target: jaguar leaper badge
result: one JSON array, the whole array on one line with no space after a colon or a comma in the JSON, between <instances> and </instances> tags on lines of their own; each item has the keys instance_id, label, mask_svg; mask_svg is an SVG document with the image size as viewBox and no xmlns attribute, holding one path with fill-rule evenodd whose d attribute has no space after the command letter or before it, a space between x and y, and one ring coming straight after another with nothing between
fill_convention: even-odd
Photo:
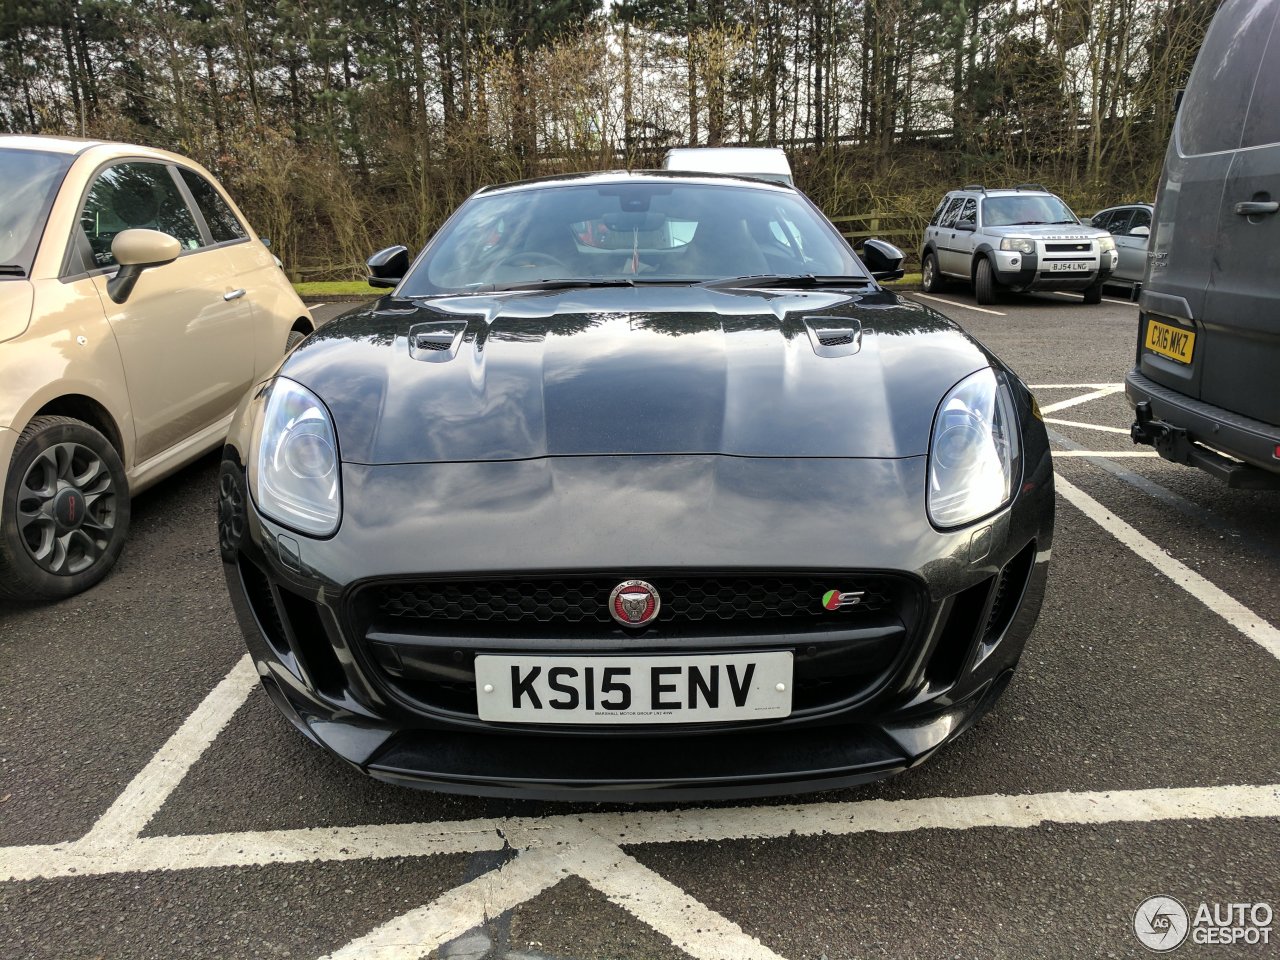
<instances>
[{"instance_id":1,"label":"jaguar leaper badge","mask_svg":"<svg viewBox=\"0 0 1280 960\"><path fill-rule=\"evenodd\" d=\"M651 584L641 580L627 580L615 587L609 597L609 612L616 621L624 626L642 626L652 621L658 614L660 607L659 594Z\"/></svg>"}]
</instances>

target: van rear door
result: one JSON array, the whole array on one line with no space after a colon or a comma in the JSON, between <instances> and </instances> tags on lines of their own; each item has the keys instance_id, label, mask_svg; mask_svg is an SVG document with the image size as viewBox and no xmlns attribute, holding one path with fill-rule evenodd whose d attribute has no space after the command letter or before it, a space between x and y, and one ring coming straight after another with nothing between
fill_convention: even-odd
<instances>
[{"instance_id":1,"label":"van rear door","mask_svg":"<svg viewBox=\"0 0 1280 960\"><path fill-rule=\"evenodd\" d=\"M1223 197L1219 237L1207 294L1203 328L1209 345L1202 360L1200 398L1207 403L1280 427L1280 185L1280 20L1273 26L1245 123L1242 142L1232 161Z\"/></svg>"},{"instance_id":2,"label":"van rear door","mask_svg":"<svg viewBox=\"0 0 1280 960\"><path fill-rule=\"evenodd\" d=\"M1240 186L1227 190L1227 182L1240 144L1256 77L1280 6L1280 0L1226 0L1209 29L1179 109L1157 200L1149 254L1150 272L1141 298L1142 318L1138 347L1138 364L1141 374L1186 396L1210 400L1203 393L1205 369L1224 370L1212 362L1222 340L1226 364L1234 353L1232 342L1240 335L1227 329L1222 314L1208 300L1211 285L1219 296L1240 282L1236 270L1247 258L1252 271L1269 255L1263 248L1247 253L1234 249L1243 220L1223 205L1233 205ZM1274 266L1267 271L1273 284L1280 273ZM1265 278L1255 278L1247 282L1254 286ZM1280 228L1280 217L1269 221Z\"/></svg>"}]
</instances>

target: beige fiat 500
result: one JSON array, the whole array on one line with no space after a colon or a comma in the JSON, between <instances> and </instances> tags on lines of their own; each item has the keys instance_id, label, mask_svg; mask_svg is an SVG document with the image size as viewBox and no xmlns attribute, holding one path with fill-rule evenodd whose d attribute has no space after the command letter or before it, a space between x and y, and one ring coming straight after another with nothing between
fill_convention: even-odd
<instances>
[{"instance_id":1,"label":"beige fiat 500","mask_svg":"<svg viewBox=\"0 0 1280 960\"><path fill-rule=\"evenodd\" d=\"M222 444L234 409L245 391L313 328L313 321L267 248L207 170L175 154L129 145L44 137L0 136L0 414L0 598L59 598L86 589L106 575L122 549L130 518L130 496Z\"/></svg>"}]
</instances>

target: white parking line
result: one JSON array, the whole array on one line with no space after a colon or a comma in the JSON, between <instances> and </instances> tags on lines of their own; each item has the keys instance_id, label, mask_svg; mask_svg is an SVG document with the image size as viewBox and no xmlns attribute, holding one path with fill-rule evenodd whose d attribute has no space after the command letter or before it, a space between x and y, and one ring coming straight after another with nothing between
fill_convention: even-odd
<instances>
[{"instance_id":1,"label":"white parking line","mask_svg":"<svg viewBox=\"0 0 1280 960\"><path fill-rule=\"evenodd\" d=\"M1124 301L1112 298L1103 297L1102 300L1104 302L1129 306L1138 307L1138 302L1126 300ZM1051 292L1047 291L1048 295L1083 299L1083 294L1079 294L1061 291Z\"/></svg>"},{"instance_id":2,"label":"white parking line","mask_svg":"<svg viewBox=\"0 0 1280 960\"><path fill-rule=\"evenodd\" d=\"M198 759L226 725L248 696L258 678L249 656L245 654L232 669L160 749L80 842L83 846L114 849L136 838Z\"/></svg>"},{"instance_id":3,"label":"white parking line","mask_svg":"<svg viewBox=\"0 0 1280 960\"><path fill-rule=\"evenodd\" d=\"M1123 391L1123 384L1116 384L1107 386L1086 394L1049 404L1041 407L1041 413L1046 415L1059 410L1078 405Z\"/></svg>"},{"instance_id":4,"label":"white parking line","mask_svg":"<svg viewBox=\"0 0 1280 960\"><path fill-rule=\"evenodd\" d=\"M1280 660L1280 631L1198 573L1167 553L1133 527L1110 512L1099 502L1057 474L1055 487L1061 495L1109 533L1168 578L1273 656Z\"/></svg>"},{"instance_id":5,"label":"white parking line","mask_svg":"<svg viewBox=\"0 0 1280 960\"><path fill-rule=\"evenodd\" d=\"M425 956L441 946L545 891L566 877L553 850L534 850L520 854L500 867L443 894L431 903L399 916L327 956L322 960L408 960Z\"/></svg>"},{"instance_id":6,"label":"white parking line","mask_svg":"<svg viewBox=\"0 0 1280 960\"><path fill-rule=\"evenodd\" d=\"M1155 451L1139 450L1123 450L1119 451L1097 450L1053 450L1052 455L1053 459L1078 457L1091 458L1155 458L1159 455Z\"/></svg>"},{"instance_id":7,"label":"white parking line","mask_svg":"<svg viewBox=\"0 0 1280 960\"><path fill-rule=\"evenodd\" d=\"M954 301L918 292L913 295L929 300L940 303L973 311L1000 316L1007 316L1006 313L998 311Z\"/></svg>"},{"instance_id":8,"label":"white parking line","mask_svg":"<svg viewBox=\"0 0 1280 960\"><path fill-rule=\"evenodd\" d=\"M1035 384L1029 385L1029 389L1033 390L1052 389L1098 389L1110 387L1123 388L1124 383L1077 383L1073 384Z\"/></svg>"},{"instance_id":9,"label":"white parking line","mask_svg":"<svg viewBox=\"0 0 1280 960\"><path fill-rule=\"evenodd\" d=\"M1131 431L1127 428L1122 428L1096 424L1046 417L1045 422L1057 425L1073 427L1120 434L1129 436Z\"/></svg>"}]
</instances>

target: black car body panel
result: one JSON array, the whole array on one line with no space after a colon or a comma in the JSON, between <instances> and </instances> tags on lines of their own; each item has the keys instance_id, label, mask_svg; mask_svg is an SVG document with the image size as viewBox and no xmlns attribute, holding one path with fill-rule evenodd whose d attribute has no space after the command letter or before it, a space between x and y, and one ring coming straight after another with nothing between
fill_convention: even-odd
<instances>
[{"instance_id":1,"label":"black car body panel","mask_svg":"<svg viewBox=\"0 0 1280 960\"><path fill-rule=\"evenodd\" d=\"M1273 81L1280 67L1280 40L1272 36L1280 1L1228 0L1215 15L1179 109L1156 203L1150 249L1150 269L1142 295L1135 368L1125 382L1128 398L1141 411L1134 429L1134 441L1154 444L1166 459L1207 468L1235 486L1280 486L1280 476L1262 477L1260 471L1280 475L1280 446L1263 449L1238 431L1266 437L1280 430L1280 390L1276 386L1276 370L1280 368L1280 291L1276 279L1280 266L1280 154L1280 90ZM1195 337L1188 356L1172 356L1152 348L1148 336L1153 327ZM1225 453L1246 465L1237 470L1214 451Z\"/></svg>"},{"instance_id":2,"label":"black car body panel","mask_svg":"<svg viewBox=\"0 0 1280 960\"><path fill-rule=\"evenodd\" d=\"M285 360L278 374L313 391L331 413L341 453L342 520L330 536L307 537L266 516L251 493L247 469L254 455L256 395L247 397L230 430L221 476L220 541L232 601L258 670L275 703L307 736L371 776L398 783L483 795L621 800L734 797L833 787L882 777L917 764L976 720L1007 683L1040 610L1052 541L1053 476L1047 436L1028 391L1012 373L943 315L877 288L846 290L712 289L695 284L382 299L326 325ZM487 722L478 716L476 658L481 655L620 656L725 654L746 651L786 652L794 664L791 712L779 718L706 723L579 725ZM1019 452L1011 500L993 513L952 530L934 527L925 511L932 427L941 399L970 374L994 369L1012 397ZM664 614L643 627L621 627L605 610L611 586L635 577L661 591ZM826 587L858 593L861 602L831 614L818 603Z\"/></svg>"},{"instance_id":3,"label":"black car body panel","mask_svg":"<svg viewBox=\"0 0 1280 960\"><path fill-rule=\"evenodd\" d=\"M323 397L337 424L345 462L416 463L616 454L709 454L770 457L900 457L926 454L934 410L944 391L989 362L986 354L942 316L888 293L735 291L668 286L442 298L424 302L385 298L372 307L336 320L304 342L282 372ZM814 350L827 328L852 329L854 340L832 357ZM449 345L417 357L411 339L437 330Z\"/></svg>"}]
</instances>

